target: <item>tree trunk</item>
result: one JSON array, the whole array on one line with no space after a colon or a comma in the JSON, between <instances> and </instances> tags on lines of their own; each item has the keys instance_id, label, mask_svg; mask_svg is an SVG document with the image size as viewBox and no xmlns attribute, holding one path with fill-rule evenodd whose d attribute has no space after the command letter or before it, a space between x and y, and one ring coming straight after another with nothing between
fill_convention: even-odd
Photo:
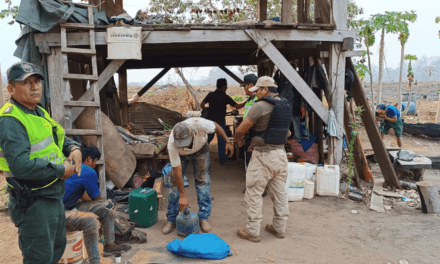
<instances>
[{"instance_id":1,"label":"tree trunk","mask_svg":"<svg viewBox=\"0 0 440 264\"><path fill-rule=\"evenodd\" d=\"M401 59L400 63L399 80L398 98L398 110L401 111L402 107L402 75L404 59L404 44L402 44L401 49Z\"/></svg>"},{"instance_id":2,"label":"tree trunk","mask_svg":"<svg viewBox=\"0 0 440 264\"><path fill-rule=\"evenodd\" d=\"M428 214L439 214L440 212L440 203L439 199L438 188L434 183L425 181L421 181L416 183L422 204L422 212Z\"/></svg>"},{"instance_id":3,"label":"tree trunk","mask_svg":"<svg viewBox=\"0 0 440 264\"><path fill-rule=\"evenodd\" d=\"M378 82L379 88L378 86L377 101L377 105L379 105L380 104L382 100L381 95L382 97L382 88L383 70L384 52L384 45L385 31L386 30L382 29L381 40L380 44L379 59L379 75Z\"/></svg>"},{"instance_id":4,"label":"tree trunk","mask_svg":"<svg viewBox=\"0 0 440 264\"><path fill-rule=\"evenodd\" d=\"M407 115L409 110L411 101L412 93L412 84L411 86L412 81L412 77L411 76L407 79L409 80L409 92L407 105L405 111L405 116Z\"/></svg>"},{"instance_id":5,"label":"tree trunk","mask_svg":"<svg viewBox=\"0 0 440 264\"><path fill-rule=\"evenodd\" d=\"M187 88L191 94L195 102L195 109L196 111L200 111L201 109L199 100L197 95L197 91L194 90L194 89L188 82L181 71L177 68L175 68L175 72L180 76L182 80L185 84Z\"/></svg>"},{"instance_id":6,"label":"tree trunk","mask_svg":"<svg viewBox=\"0 0 440 264\"><path fill-rule=\"evenodd\" d=\"M439 98L437 112L435 119L435 123L440 123L440 92L439 94Z\"/></svg>"},{"instance_id":7,"label":"tree trunk","mask_svg":"<svg viewBox=\"0 0 440 264\"><path fill-rule=\"evenodd\" d=\"M370 80L371 98L371 104L372 112L374 112L375 111L374 106L374 94L373 83L373 79L371 65L371 59L369 50L369 46L367 46L368 64L369 69L370 73Z\"/></svg>"}]
</instances>

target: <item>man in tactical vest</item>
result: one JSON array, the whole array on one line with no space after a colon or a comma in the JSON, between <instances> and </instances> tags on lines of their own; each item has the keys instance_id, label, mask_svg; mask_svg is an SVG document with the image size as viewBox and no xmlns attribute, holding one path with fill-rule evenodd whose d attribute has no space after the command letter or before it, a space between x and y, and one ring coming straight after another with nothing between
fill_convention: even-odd
<instances>
[{"instance_id":1,"label":"man in tactical vest","mask_svg":"<svg viewBox=\"0 0 440 264\"><path fill-rule=\"evenodd\" d=\"M0 170L5 172L10 194L10 200L8 206L11 219L19 230L19 245L22 252L24 264L53 264L58 263L64 252L66 244L65 221L64 205L62 200L65 190L64 181L76 172L80 178L82 158L79 146L76 142L65 137L65 133L63 127L53 120L43 108L37 105L41 101L43 73L36 66L30 63L17 63L7 70L8 83L7 88L11 96L11 101L0 108ZM71 164L72 160L75 165Z\"/></svg>"},{"instance_id":2,"label":"man in tactical vest","mask_svg":"<svg viewBox=\"0 0 440 264\"><path fill-rule=\"evenodd\" d=\"M247 204L247 212L248 216L246 229L241 229L237 231L237 236L241 238L254 242L260 242L260 224L263 217L262 210L262 194L267 186L272 200L274 204L274 211L273 224L266 225L266 231L270 232L278 238L284 238L286 224L289 214L287 195L285 187L287 178L287 158L284 146L290 133L288 129L291 121L291 110L287 100L280 98L277 92L277 86L272 78L265 76L259 78L255 86L248 90L256 93L258 100L249 111L245 119L237 129L234 140L240 143L248 129L250 131L252 155L246 175L246 187L245 200Z\"/></svg>"}]
</instances>

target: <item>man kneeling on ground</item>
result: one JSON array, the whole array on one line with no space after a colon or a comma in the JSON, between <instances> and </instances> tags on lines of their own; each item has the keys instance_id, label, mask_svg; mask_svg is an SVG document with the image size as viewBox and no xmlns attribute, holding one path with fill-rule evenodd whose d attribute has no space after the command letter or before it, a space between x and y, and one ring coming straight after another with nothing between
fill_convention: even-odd
<instances>
[{"instance_id":1,"label":"man kneeling on ground","mask_svg":"<svg viewBox=\"0 0 440 264\"><path fill-rule=\"evenodd\" d=\"M104 256L110 256L116 253L121 253L130 249L132 247L125 245L119 245L115 244L114 219L115 215L113 210L106 208L107 201L102 199L99 187L98 176L94 169L98 160L100 159L101 154L97 147L93 145L82 145L82 160L83 160L81 177L75 174L70 177L70 180L65 181L66 191L63 200L66 211L66 231L70 232L83 230L84 240L89 259L90 264L100 264L100 255L98 247L99 242L99 223L101 223L103 229L105 245L104 246ZM93 200L90 201L78 201L86 194Z\"/></svg>"}]
</instances>

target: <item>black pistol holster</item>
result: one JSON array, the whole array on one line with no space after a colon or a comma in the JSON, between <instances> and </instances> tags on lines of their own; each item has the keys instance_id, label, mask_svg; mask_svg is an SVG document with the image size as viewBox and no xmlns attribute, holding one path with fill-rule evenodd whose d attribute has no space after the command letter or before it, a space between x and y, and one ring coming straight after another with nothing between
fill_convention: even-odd
<instances>
[{"instance_id":1,"label":"black pistol holster","mask_svg":"<svg viewBox=\"0 0 440 264\"><path fill-rule=\"evenodd\" d=\"M22 185L16 178L10 177L8 179L7 177L8 186L7 190L10 194L12 196L17 200L20 210L24 214L29 207L34 203L37 197L33 195L31 190L26 185Z\"/></svg>"}]
</instances>

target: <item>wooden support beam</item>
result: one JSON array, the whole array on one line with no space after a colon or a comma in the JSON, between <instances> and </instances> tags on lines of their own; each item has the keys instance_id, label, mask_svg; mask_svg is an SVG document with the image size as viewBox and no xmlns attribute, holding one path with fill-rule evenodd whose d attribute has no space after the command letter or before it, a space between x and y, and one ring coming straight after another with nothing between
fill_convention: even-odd
<instances>
[{"instance_id":1,"label":"wooden support beam","mask_svg":"<svg viewBox=\"0 0 440 264\"><path fill-rule=\"evenodd\" d=\"M345 55L348 59L348 57L357 57L362 56L362 52L364 51L360 50L353 50L351 51L347 51L346 50ZM329 51L321 51L320 53L320 57L323 58L329 58Z\"/></svg>"},{"instance_id":2,"label":"wooden support beam","mask_svg":"<svg viewBox=\"0 0 440 264\"><path fill-rule=\"evenodd\" d=\"M119 78L119 87L118 85L120 103L121 107L120 109L121 119L121 124L124 128L128 126L128 97L127 76L127 70L124 68L120 68L118 72Z\"/></svg>"},{"instance_id":3,"label":"wooden support beam","mask_svg":"<svg viewBox=\"0 0 440 264\"><path fill-rule=\"evenodd\" d=\"M300 23L304 23L304 0L297 0L297 22Z\"/></svg>"},{"instance_id":4,"label":"wooden support beam","mask_svg":"<svg viewBox=\"0 0 440 264\"><path fill-rule=\"evenodd\" d=\"M293 23L293 0L282 0L281 15L281 23L285 24L289 24Z\"/></svg>"},{"instance_id":5,"label":"wooden support beam","mask_svg":"<svg viewBox=\"0 0 440 264\"><path fill-rule=\"evenodd\" d=\"M224 66L219 66L220 70L221 69L227 74L235 80L238 84L242 84L243 82L243 80L236 75Z\"/></svg>"},{"instance_id":6,"label":"wooden support beam","mask_svg":"<svg viewBox=\"0 0 440 264\"><path fill-rule=\"evenodd\" d=\"M377 160L378 160L383 176L387 182L400 189L401 187L395 172L388 153L382 140L380 136L378 128L377 128L374 116L363 89L362 84L357 75L355 74L355 79L352 86L352 94L357 106L362 106L363 110L361 117L364 125L366 127L366 131L374 151ZM346 61L347 68L353 72L356 73L353 62L349 57Z\"/></svg>"},{"instance_id":7,"label":"wooden support beam","mask_svg":"<svg viewBox=\"0 0 440 264\"><path fill-rule=\"evenodd\" d=\"M330 56L329 61L329 87L328 85L329 93L329 106L333 111L335 115L337 123L342 125L344 121L344 109L345 93L344 89L345 83L345 53L341 49L341 43L336 43L330 45L331 49L329 52ZM343 130L339 130L339 138L330 136L329 141L329 163L335 165L339 165L342 160L343 142Z\"/></svg>"},{"instance_id":8,"label":"wooden support beam","mask_svg":"<svg viewBox=\"0 0 440 264\"><path fill-rule=\"evenodd\" d=\"M267 20L267 4L268 0L258 0L258 15L259 13L258 20L261 22Z\"/></svg>"},{"instance_id":9,"label":"wooden support beam","mask_svg":"<svg viewBox=\"0 0 440 264\"><path fill-rule=\"evenodd\" d=\"M60 66L62 53L61 52L61 47L51 48L51 54L47 56L48 74L49 87L50 91L51 99L51 115L54 120L60 124L64 124L64 98L63 79L61 78L62 74L62 67Z\"/></svg>"},{"instance_id":10,"label":"wooden support beam","mask_svg":"<svg viewBox=\"0 0 440 264\"><path fill-rule=\"evenodd\" d=\"M303 22L312 22L314 21L310 20L310 0L305 0L304 5L304 19L305 21Z\"/></svg>"},{"instance_id":11,"label":"wooden support beam","mask_svg":"<svg viewBox=\"0 0 440 264\"><path fill-rule=\"evenodd\" d=\"M285 58L265 36L263 32L255 30L245 30L251 37L272 61L290 82L291 84L295 86L298 91L302 96L321 118L328 125L329 115L328 110L324 106L318 97L314 94L310 88L304 81L301 77ZM342 124L340 129L343 129Z\"/></svg>"},{"instance_id":12,"label":"wooden support beam","mask_svg":"<svg viewBox=\"0 0 440 264\"><path fill-rule=\"evenodd\" d=\"M136 94L140 97L147 91L159 80L172 68L165 68L157 75L148 83Z\"/></svg>"},{"instance_id":13,"label":"wooden support beam","mask_svg":"<svg viewBox=\"0 0 440 264\"><path fill-rule=\"evenodd\" d=\"M97 90L100 91L119 69L126 60L113 60L99 76L98 79L96 86ZM80 101L90 101L94 99L94 93L93 89L88 89L84 94L79 100ZM78 108L76 109L72 109L72 123L75 122L76 118L81 114L84 109L85 108ZM59 76L56 77L59 78Z\"/></svg>"},{"instance_id":14,"label":"wooden support beam","mask_svg":"<svg viewBox=\"0 0 440 264\"><path fill-rule=\"evenodd\" d=\"M328 1L329 0L315 0L315 3L314 8L315 6L314 13L315 23L330 24L330 5Z\"/></svg>"},{"instance_id":15,"label":"wooden support beam","mask_svg":"<svg viewBox=\"0 0 440 264\"><path fill-rule=\"evenodd\" d=\"M142 44L160 44L183 43L207 43L244 42L253 40L246 34L245 30L193 30L189 31L152 31L147 38L143 40ZM281 41L310 41L333 42L343 42L344 38L350 37L354 38L358 37L356 31L324 30L287 30L281 29L273 30L265 29L264 32L267 39ZM89 39L88 32L76 32L74 33L67 33L67 46L72 47L89 45ZM35 35L36 44L46 42L49 47L60 46L60 33L41 33ZM96 45L107 45L106 36L106 32L95 32L95 37Z\"/></svg>"},{"instance_id":16,"label":"wooden support beam","mask_svg":"<svg viewBox=\"0 0 440 264\"><path fill-rule=\"evenodd\" d=\"M336 27L337 30L346 30L347 28L347 0L330 0L334 2L333 3L332 8L333 6L333 17Z\"/></svg>"},{"instance_id":17,"label":"wooden support beam","mask_svg":"<svg viewBox=\"0 0 440 264\"><path fill-rule=\"evenodd\" d=\"M357 142L359 141L355 140L353 146L353 152L355 172L357 186L360 187L360 179L365 179L364 174L364 166L367 165L363 163L364 159L361 157L365 155L364 154L364 153L360 151L360 146L358 146ZM358 137L356 133L352 133L354 132L351 126L354 117L352 117L349 104L345 100L344 105L344 124L346 137L347 147L351 141L353 136Z\"/></svg>"}]
</instances>

